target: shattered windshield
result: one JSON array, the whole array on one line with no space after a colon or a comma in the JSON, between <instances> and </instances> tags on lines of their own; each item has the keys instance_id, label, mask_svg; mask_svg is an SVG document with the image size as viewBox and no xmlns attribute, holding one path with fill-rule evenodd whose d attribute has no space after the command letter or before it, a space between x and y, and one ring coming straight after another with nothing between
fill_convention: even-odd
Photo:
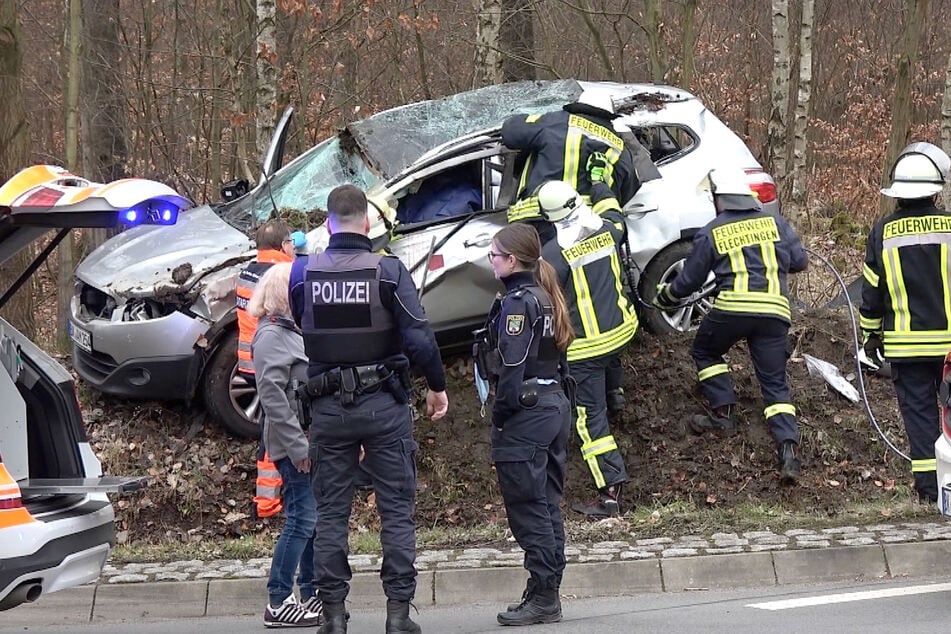
<instances>
[{"instance_id":1,"label":"shattered windshield","mask_svg":"<svg viewBox=\"0 0 951 634\"><path fill-rule=\"evenodd\" d=\"M348 129L368 158L373 168L387 179L399 173L431 149L475 131L497 127L509 116L517 113L534 114L550 111L577 100L583 89L575 80L527 81L492 86L453 95L440 99L416 103L386 111L349 125Z\"/></svg>"}]
</instances>

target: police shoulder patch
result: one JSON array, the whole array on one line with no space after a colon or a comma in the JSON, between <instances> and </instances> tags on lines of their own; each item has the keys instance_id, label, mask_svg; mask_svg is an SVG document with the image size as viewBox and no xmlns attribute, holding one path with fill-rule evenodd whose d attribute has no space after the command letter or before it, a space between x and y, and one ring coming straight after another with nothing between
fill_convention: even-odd
<instances>
[{"instance_id":1,"label":"police shoulder patch","mask_svg":"<svg viewBox=\"0 0 951 634\"><path fill-rule=\"evenodd\" d=\"M516 336L522 333L525 322L525 314L512 314L507 315L506 324L506 333L511 336Z\"/></svg>"}]
</instances>

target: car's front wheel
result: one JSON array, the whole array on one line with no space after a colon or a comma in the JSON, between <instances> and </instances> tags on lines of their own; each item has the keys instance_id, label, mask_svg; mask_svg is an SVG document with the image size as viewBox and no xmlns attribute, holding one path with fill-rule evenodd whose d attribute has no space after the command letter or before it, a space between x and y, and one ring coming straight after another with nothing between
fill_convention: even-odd
<instances>
[{"instance_id":1,"label":"car's front wheel","mask_svg":"<svg viewBox=\"0 0 951 634\"><path fill-rule=\"evenodd\" d=\"M652 307L644 310L642 318L647 327L656 334L663 334L675 332L686 332L697 328L701 319L709 312L713 304L714 277L711 272L700 290L684 300L684 306L672 311L662 311ZM692 245L690 241L681 241L669 246L654 257L645 269L640 281L640 295L647 301L653 300L658 284L672 282L682 271L687 257L691 251Z\"/></svg>"},{"instance_id":2,"label":"car's front wheel","mask_svg":"<svg viewBox=\"0 0 951 634\"><path fill-rule=\"evenodd\" d=\"M212 418L233 435L248 438L259 438L261 433L258 420L259 412L259 399L255 388L237 373L237 330L232 330L226 334L205 369L203 388L203 395L206 406Z\"/></svg>"}]
</instances>

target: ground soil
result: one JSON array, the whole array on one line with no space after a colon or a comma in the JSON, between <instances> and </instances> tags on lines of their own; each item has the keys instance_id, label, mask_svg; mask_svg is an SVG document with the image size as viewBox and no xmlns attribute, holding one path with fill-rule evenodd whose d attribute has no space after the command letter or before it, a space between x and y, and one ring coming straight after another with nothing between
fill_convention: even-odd
<instances>
[{"instance_id":1,"label":"ground soil","mask_svg":"<svg viewBox=\"0 0 951 634\"><path fill-rule=\"evenodd\" d=\"M738 398L739 433L729 439L698 437L686 430L685 420L704 409L689 351L691 336L658 337L642 331L624 354L627 403L625 411L613 421L612 430L623 455L630 478L623 495L628 511L680 503L693 508L730 508L752 505L832 515L856 502L875 502L908 490L911 479L907 464L891 455L870 424L862 405L848 402L820 378L809 376L803 353L834 363L855 385L855 373L848 313L823 311L797 315L789 336L791 356L788 371L802 431L803 477L797 486L782 486L777 478L775 445L765 426L759 390L744 343L735 347L728 359ZM124 401L80 390L90 436L109 474L151 474L154 484L147 493L117 501L120 539L146 542L185 541L272 532L279 526L252 518L255 442L235 440L207 421L202 411L184 406ZM441 421L418 420L418 525L432 527L469 527L504 520L504 510L490 459L488 418L483 418L472 380L471 361L463 357L446 358L449 381L450 413ZM872 411L894 443L907 452L891 381L874 375L866 380ZM591 497L595 491L573 436L564 507ZM378 528L372 493L361 493L355 503L353 525L358 531Z\"/></svg>"}]
</instances>

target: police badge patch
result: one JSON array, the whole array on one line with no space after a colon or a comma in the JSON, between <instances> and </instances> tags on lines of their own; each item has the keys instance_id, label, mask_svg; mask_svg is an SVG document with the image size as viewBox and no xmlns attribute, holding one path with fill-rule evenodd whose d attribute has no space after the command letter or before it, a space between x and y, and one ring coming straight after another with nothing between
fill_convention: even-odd
<instances>
[{"instance_id":1,"label":"police badge patch","mask_svg":"<svg viewBox=\"0 0 951 634\"><path fill-rule=\"evenodd\" d=\"M518 314L507 315L506 326L506 333L511 336L516 336L522 333L525 321L525 315Z\"/></svg>"}]
</instances>

